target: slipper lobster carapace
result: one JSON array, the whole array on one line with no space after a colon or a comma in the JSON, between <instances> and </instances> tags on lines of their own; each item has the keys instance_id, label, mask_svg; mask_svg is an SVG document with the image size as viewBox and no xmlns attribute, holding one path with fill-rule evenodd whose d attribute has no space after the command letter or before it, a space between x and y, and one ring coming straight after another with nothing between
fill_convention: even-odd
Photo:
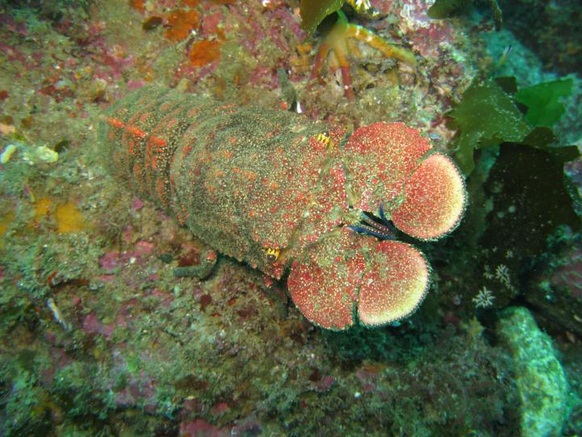
<instances>
[{"instance_id":1,"label":"slipper lobster carapace","mask_svg":"<svg viewBox=\"0 0 582 437\"><path fill-rule=\"evenodd\" d=\"M395 239L396 229L420 240L436 240L456 227L464 211L466 200L464 182L457 167L449 157L432 151L432 146L419 132L400 123L377 123L359 128L348 137L330 134L328 126L289 112L225 104L155 87L144 87L114 104L103 117L101 135L108 168L112 175L124 181L139 196L149 199L217 251L245 262L278 280L289 271L287 284L291 298L307 319L324 328L344 329L358 322L368 326L384 325L412 314L423 298L429 285L430 268L423 254L413 246Z\"/></svg>"}]
</instances>

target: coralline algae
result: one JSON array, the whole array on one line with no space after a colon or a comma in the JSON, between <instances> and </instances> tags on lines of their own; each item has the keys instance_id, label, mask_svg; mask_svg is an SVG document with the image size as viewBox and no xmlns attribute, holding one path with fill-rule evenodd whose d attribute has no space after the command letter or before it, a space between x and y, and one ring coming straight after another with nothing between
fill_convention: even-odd
<instances>
[{"instance_id":1,"label":"coralline algae","mask_svg":"<svg viewBox=\"0 0 582 437\"><path fill-rule=\"evenodd\" d=\"M561 435L562 428L567 415L567 403L568 389L565 375L552 344L550 337L540 331L531 313L523 307L512 307L504 311L499 322L498 335L511 351L516 371L516 381L521 400L521 428L523 436L554 436Z\"/></svg>"}]
</instances>

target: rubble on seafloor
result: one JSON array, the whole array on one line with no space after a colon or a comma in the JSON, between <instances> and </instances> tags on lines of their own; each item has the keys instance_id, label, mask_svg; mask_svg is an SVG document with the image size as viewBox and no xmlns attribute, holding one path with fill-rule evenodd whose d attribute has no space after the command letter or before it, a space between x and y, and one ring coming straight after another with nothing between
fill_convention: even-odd
<instances>
[{"instance_id":1,"label":"rubble on seafloor","mask_svg":"<svg viewBox=\"0 0 582 437\"><path fill-rule=\"evenodd\" d=\"M559 198L562 207L581 185L579 160L566 164L571 185L562 188L562 159L541 175L510 173L513 157L536 156L540 163L550 162L543 149L525 153L514 145L475 149L476 168L467 181L470 199L464 224L442 243L410 241L424 251L433 267L431 288L417 313L395 325L372 329L356 327L344 332L328 332L310 324L290 302L285 281L268 280L249 266L222 255L208 278L176 277L173 270L199 265L209 249L185 228L107 176L95 129L105 109L134 89L152 83L238 105L253 104L274 109L288 108L280 90L281 68L305 117L348 131L380 121L406 123L430 138L437 152L449 153L454 132L446 113L459 102L475 78L512 74L527 85L559 78L548 66L550 58L560 59L559 71L566 71L578 47L556 28L539 27L545 42L563 38L564 52L542 47L545 70L535 54L516 40L510 30L523 28L510 8L501 32L496 32L488 9L472 4L463 16L433 21L426 16L427 2L418 0L370 1L379 14L369 18L346 8L348 19L415 54L415 71L356 41L350 68L354 100L345 99L343 83L330 67L312 82L309 78L322 34L307 35L300 27L300 1L106 0L30 2L5 1L0 7L0 315L0 435L315 435L423 435L446 434L511 435L527 429L576 434L582 431L580 239L574 214L556 215L543 199ZM572 94L561 99L566 112L553 128L558 141L581 145L575 113L580 100L580 80L572 73ZM554 406L531 403L545 364L552 368ZM559 422L548 428L539 417L551 411ZM543 213L544 225L535 223L537 212ZM580 205L572 201L572 210L580 215ZM523 364L535 358L536 369ZM561 16L546 8L560 23Z\"/></svg>"}]
</instances>

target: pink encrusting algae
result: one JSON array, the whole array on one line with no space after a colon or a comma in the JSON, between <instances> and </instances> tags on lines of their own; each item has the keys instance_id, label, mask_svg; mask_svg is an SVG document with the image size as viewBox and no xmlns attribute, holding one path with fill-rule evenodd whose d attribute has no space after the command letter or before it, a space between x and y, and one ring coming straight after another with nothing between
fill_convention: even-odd
<instances>
[{"instance_id":1,"label":"pink encrusting algae","mask_svg":"<svg viewBox=\"0 0 582 437\"><path fill-rule=\"evenodd\" d=\"M419 239L436 239L454 228L463 213L466 200L463 180L454 163L442 154L430 154L431 144L415 130L400 123L377 123L357 130L345 140L331 140L328 126L291 113L254 107L238 107L151 87L134 92L111 108L102 123L102 138L110 173L124 181L140 195L152 200L214 249L279 279L289 270L288 286L291 297L301 312L313 323L328 329L344 329L356 323L373 326L389 323L410 315L423 299L428 287L430 269L422 253L412 246L395 240L391 220L401 230Z\"/></svg>"}]
</instances>

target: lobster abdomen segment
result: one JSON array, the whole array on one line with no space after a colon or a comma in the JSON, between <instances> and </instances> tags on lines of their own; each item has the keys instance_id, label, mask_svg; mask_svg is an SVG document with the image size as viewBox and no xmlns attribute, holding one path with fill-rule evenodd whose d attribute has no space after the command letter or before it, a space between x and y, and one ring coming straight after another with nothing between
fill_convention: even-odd
<instances>
[{"instance_id":1,"label":"lobster abdomen segment","mask_svg":"<svg viewBox=\"0 0 582 437\"><path fill-rule=\"evenodd\" d=\"M139 195L151 200L191 229L193 233L221 252L247 262L273 276L280 277L285 263L309 240L308 234L324 232L337 224L337 220L331 219L329 212L339 204L345 204L342 181L343 173L336 161L335 153L317 138L326 131L324 125L312 123L295 114L251 107L237 107L178 93L147 87L135 92L109 109L102 127L102 135L110 173L125 181ZM275 263L265 253L270 248L278 250L281 256Z\"/></svg>"}]
</instances>

